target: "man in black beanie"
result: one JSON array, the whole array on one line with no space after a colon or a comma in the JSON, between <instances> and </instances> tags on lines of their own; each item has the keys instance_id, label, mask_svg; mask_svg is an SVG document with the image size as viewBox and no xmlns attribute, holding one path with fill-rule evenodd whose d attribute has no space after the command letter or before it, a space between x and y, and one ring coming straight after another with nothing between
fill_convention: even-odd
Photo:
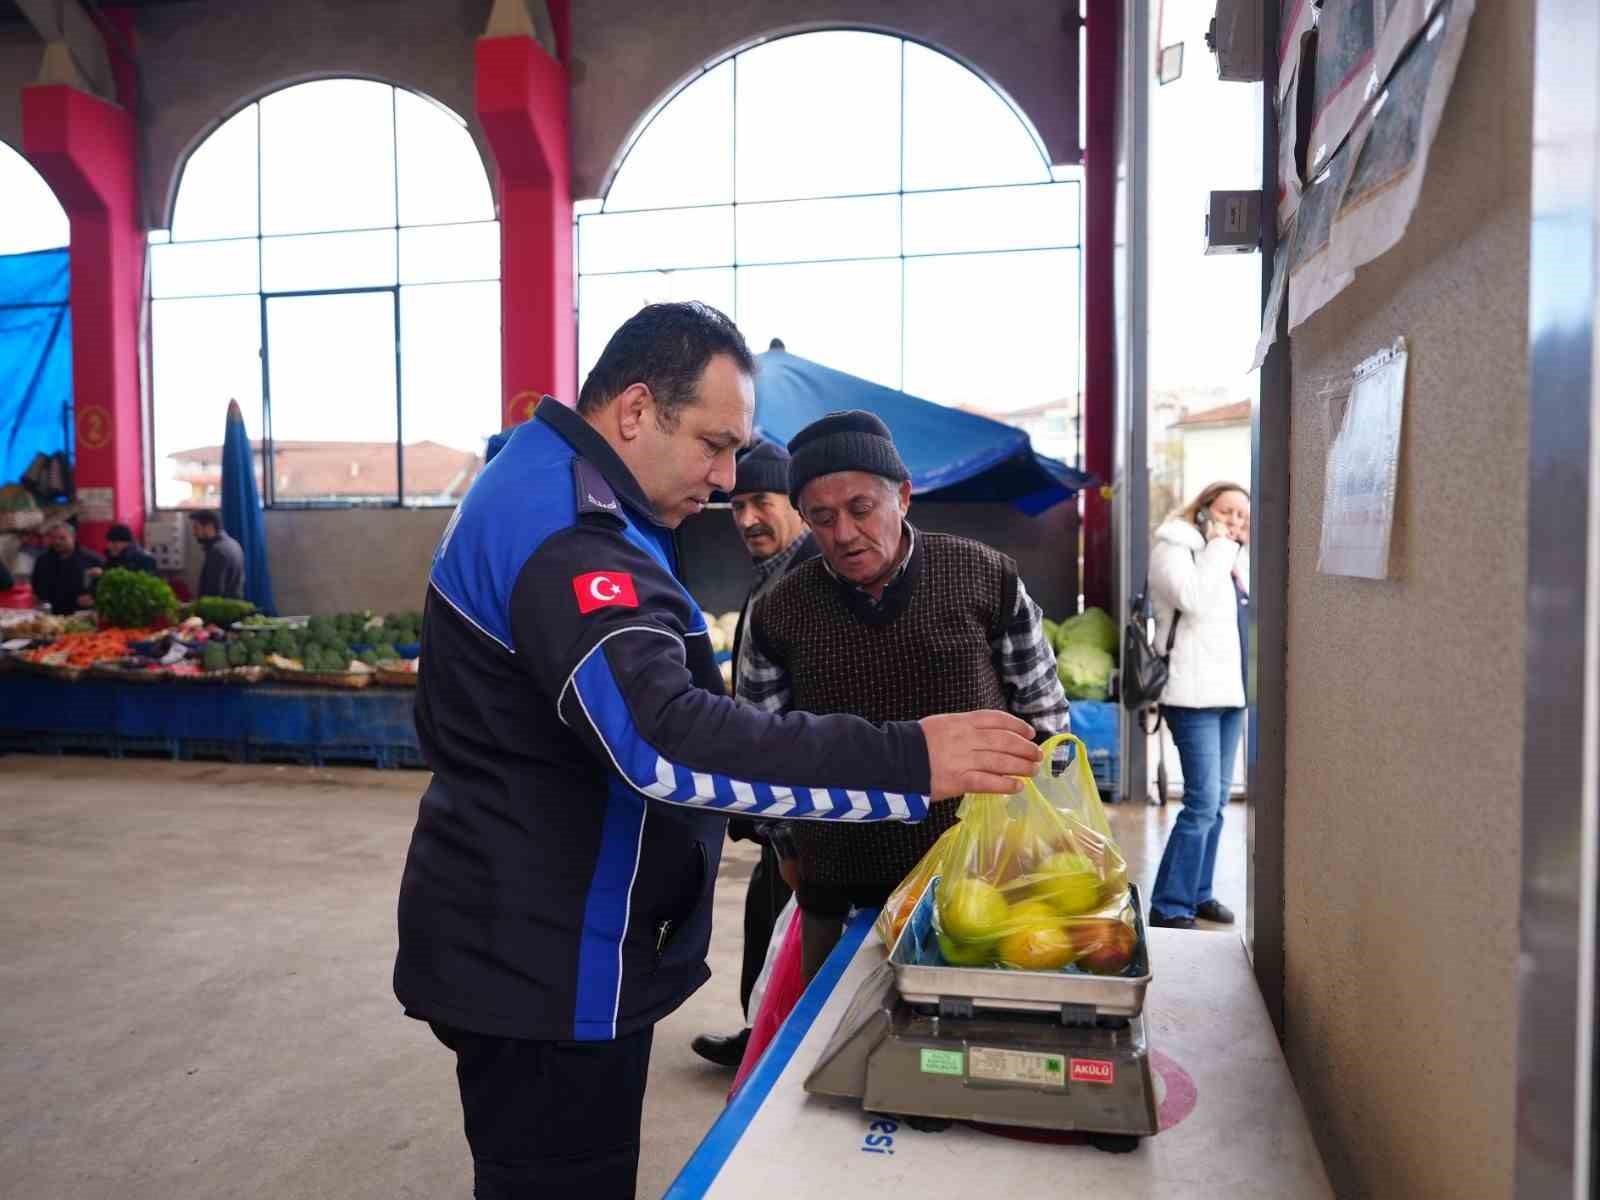
<instances>
[{"instance_id":1,"label":"man in black beanie","mask_svg":"<svg viewBox=\"0 0 1600 1200\"><path fill-rule=\"evenodd\" d=\"M1029 598L1013 560L973 540L918 531L906 520L912 489L909 473L884 422L868 412L832 413L803 430L790 442L790 497L814 534L821 556L792 570L756 603L751 622L752 659L741 674L741 697L769 712L849 713L873 721L916 719L935 714L999 708L1031 724L1040 739L1068 729L1068 709L1038 606ZM898 828L844 824L830 830L794 823L806 973L813 976L837 941L850 908L880 905L956 818L957 798L940 797L922 824Z\"/></svg>"},{"instance_id":2,"label":"man in black beanie","mask_svg":"<svg viewBox=\"0 0 1600 1200\"><path fill-rule=\"evenodd\" d=\"M138 572L153 574L159 574L158 561L136 541L130 527L125 524L114 524L108 531L106 537L107 550L104 569L121 568Z\"/></svg>"},{"instance_id":3,"label":"man in black beanie","mask_svg":"<svg viewBox=\"0 0 1600 1200\"><path fill-rule=\"evenodd\" d=\"M816 544L789 500L789 454L780 444L761 438L738 456L735 485L729 498L732 517L753 560L757 580L741 610L733 642L733 692L740 697L740 681L752 651L745 629L754 604L791 570L818 555ZM755 1016L749 1009L752 992L764 964L774 925L792 893L781 875L778 854L770 839L782 826L735 817L729 820L728 833L730 839L759 841L762 854L749 880L744 911L744 947L740 986L741 1006L750 1022ZM718 1065L733 1068L742 1062L750 1031L748 1026L733 1036L699 1035L690 1043L697 1054Z\"/></svg>"}]
</instances>

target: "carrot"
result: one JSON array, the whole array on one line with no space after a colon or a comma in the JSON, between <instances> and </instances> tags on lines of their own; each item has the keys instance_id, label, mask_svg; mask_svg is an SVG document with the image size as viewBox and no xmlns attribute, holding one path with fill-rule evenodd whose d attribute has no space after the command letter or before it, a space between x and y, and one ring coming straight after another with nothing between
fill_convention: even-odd
<instances>
[{"instance_id":1,"label":"carrot","mask_svg":"<svg viewBox=\"0 0 1600 1200\"><path fill-rule=\"evenodd\" d=\"M34 663L65 660L66 664L75 667L86 667L103 660L126 657L131 643L148 638L152 631L146 630L108 629L85 633L66 634L46 646L27 652L25 657Z\"/></svg>"}]
</instances>

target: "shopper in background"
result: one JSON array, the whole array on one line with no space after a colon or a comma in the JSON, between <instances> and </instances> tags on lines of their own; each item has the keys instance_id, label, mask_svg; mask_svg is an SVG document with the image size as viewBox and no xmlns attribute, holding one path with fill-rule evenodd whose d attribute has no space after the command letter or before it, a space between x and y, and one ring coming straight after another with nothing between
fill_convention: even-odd
<instances>
[{"instance_id":1,"label":"shopper in background","mask_svg":"<svg viewBox=\"0 0 1600 1200\"><path fill-rule=\"evenodd\" d=\"M93 607L92 572L103 564L100 556L80 546L77 541L77 531L72 523L64 521L45 531L45 538L48 549L34 562L31 583L37 602L47 605L55 615L70 615L80 610Z\"/></svg>"},{"instance_id":2,"label":"shopper in background","mask_svg":"<svg viewBox=\"0 0 1600 1200\"><path fill-rule=\"evenodd\" d=\"M190 515L191 526L196 540L204 549L205 554L196 595L243 599L245 586L245 567L243 551L239 543L223 530L219 514L213 510L199 510Z\"/></svg>"},{"instance_id":3,"label":"shopper in background","mask_svg":"<svg viewBox=\"0 0 1600 1200\"><path fill-rule=\"evenodd\" d=\"M752 653L746 627L754 604L793 569L818 555L816 543L788 498L789 453L780 444L760 438L738 456L735 483L730 498L730 513L754 564L755 582L741 611L732 646L734 696L740 698L740 679ZM778 854L770 840L779 833L775 824L734 817L728 822L729 839L758 841L762 854L750 877L744 909L744 945L739 998L748 1022L755 1016L749 1009L754 986L764 964L774 925L792 893L781 872ZM732 1036L699 1035L690 1043L696 1054L718 1065L736 1069L742 1061L751 1031L748 1026Z\"/></svg>"},{"instance_id":4,"label":"shopper in background","mask_svg":"<svg viewBox=\"0 0 1600 1200\"><path fill-rule=\"evenodd\" d=\"M103 566L91 568L86 574L93 587L97 588L99 579L107 570L122 569L157 575L159 571L156 559L136 543L130 528L124 524L117 524L110 527L106 535L107 552Z\"/></svg>"},{"instance_id":5,"label":"shopper in background","mask_svg":"<svg viewBox=\"0 0 1600 1200\"><path fill-rule=\"evenodd\" d=\"M151 574L159 574L157 560L136 542L130 527L124 524L115 524L107 531L107 553L104 566L105 571L116 568Z\"/></svg>"},{"instance_id":6,"label":"shopper in background","mask_svg":"<svg viewBox=\"0 0 1600 1200\"><path fill-rule=\"evenodd\" d=\"M1172 928L1194 928L1196 918L1230 925L1235 915L1213 895L1214 869L1244 716L1248 578L1249 494L1237 484L1222 481L1209 486L1157 530L1150 563L1150 592L1157 620L1156 645L1164 645L1174 620L1178 624L1169 662L1169 678L1162 695L1162 711L1179 754L1184 784L1183 805L1169 836L1151 897L1151 925Z\"/></svg>"}]
</instances>

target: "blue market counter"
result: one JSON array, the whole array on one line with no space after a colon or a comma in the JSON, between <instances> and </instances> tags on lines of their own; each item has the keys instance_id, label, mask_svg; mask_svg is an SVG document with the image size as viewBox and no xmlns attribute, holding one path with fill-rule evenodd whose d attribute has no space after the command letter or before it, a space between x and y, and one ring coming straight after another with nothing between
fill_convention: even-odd
<instances>
[{"instance_id":1,"label":"blue market counter","mask_svg":"<svg viewBox=\"0 0 1600 1200\"><path fill-rule=\"evenodd\" d=\"M219 758L237 762L286 761L310 764L347 763L389 767L423 767L413 721L414 692L410 689L371 688L347 691L264 684L256 686L169 683L133 684L89 679L72 683L11 673L0 679L0 749L52 753L75 750L122 756L129 753L164 754L176 759Z\"/></svg>"}]
</instances>

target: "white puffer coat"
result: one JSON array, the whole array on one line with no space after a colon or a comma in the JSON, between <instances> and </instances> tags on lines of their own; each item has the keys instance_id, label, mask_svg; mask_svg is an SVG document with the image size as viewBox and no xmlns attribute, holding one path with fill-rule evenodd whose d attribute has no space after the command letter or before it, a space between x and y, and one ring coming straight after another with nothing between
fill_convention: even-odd
<instances>
[{"instance_id":1,"label":"white puffer coat","mask_svg":"<svg viewBox=\"0 0 1600 1200\"><path fill-rule=\"evenodd\" d=\"M1163 704L1199 708L1244 706L1237 596L1232 574L1242 550L1239 544L1222 537L1207 543L1195 525L1181 520L1165 522L1157 531L1150 561L1150 593L1157 620L1155 648L1163 652L1175 612L1182 612L1170 660L1169 680L1161 698Z\"/></svg>"}]
</instances>

